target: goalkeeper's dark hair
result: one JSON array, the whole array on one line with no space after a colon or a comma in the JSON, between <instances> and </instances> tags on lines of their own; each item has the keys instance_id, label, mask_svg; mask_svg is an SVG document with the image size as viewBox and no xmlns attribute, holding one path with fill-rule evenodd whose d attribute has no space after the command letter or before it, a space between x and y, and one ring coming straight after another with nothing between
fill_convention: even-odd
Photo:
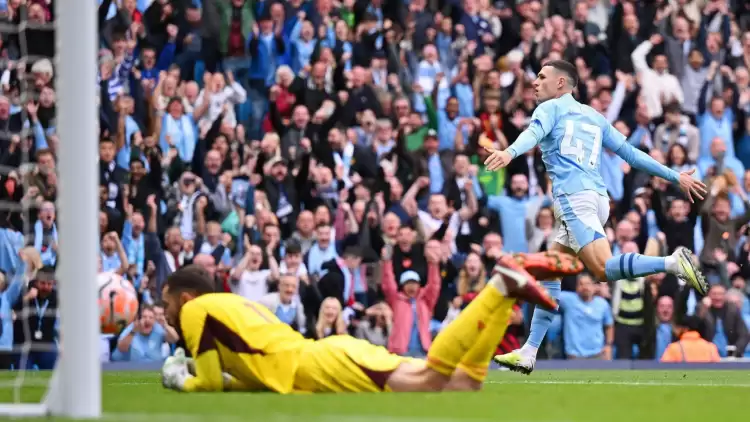
<instances>
[{"instance_id":1,"label":"goalkeeper's dark hair","mask_svg":"<svg viewBox=\"0 0 750 422\"><path fill-rule=\"evenodd\" d=\"M567 61L563 60L552 60L544 63L544 66L549 66L564 74L567 78L571 87L575 88L578 84L579 81L578 74L576 67L571 63Z\"/></svg>"},{"instance_id":2,"label":"goalkeeper's dark hair","mask_svg":"<svg viewBox=\"0 0 750 422\"><path fill-rule=\"evenodd\" d=\"M190 292L196 295L201 295L215 292L215 282L208 272L202 267L198 265L192 264L181 268L169 275L166 281L170 294L175 293Z\"/></svg>"}]
</instances>

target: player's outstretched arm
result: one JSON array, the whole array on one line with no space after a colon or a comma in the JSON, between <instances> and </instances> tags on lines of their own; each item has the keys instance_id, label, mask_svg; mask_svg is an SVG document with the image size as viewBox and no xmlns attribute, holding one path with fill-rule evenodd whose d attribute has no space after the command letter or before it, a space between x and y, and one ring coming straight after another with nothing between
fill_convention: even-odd
<instances>
[{"instance_id":1,"label":"player's outstretched arm","mask_svg":"<svg viewBox=\"0 0 750 422\"><path fill-rule=\"evenodd\" d=\"M539 105L532 114L529 126L523 131L512 145L503 151L493 149L487 146L482 145L491 155L484 163L488 170L494 171L507 166L514 158L524 154L534 148L547 135L554 125L557 113L556 107L554 101L548 101Z\"/></svg>"},{"instance_id":2,"label":"player's outstretched arm","mask_svg":"<svg viewBox=\"0 0 750 422\"><path fill-rule=\"evenodd\" d=\"M540 124L536 124L532 121L531 125L521 133L514 143L508 148L504 150L496 150L490 147L484 146L485 150L491 154L484 163L488 170L493 171L506 167L514 158L524 154L536 146L544 136L544 134Z\"/></svg>"},{"instance_id":3,"label":"player's outstretched arm","mask_svg":"<svg viewBox=\"0 0 750 422\"><path fill-rule=\"evenodd\" d=\"M620 133L610 125L609 129L611 134L614 132L622 138L621 142L614 138L609 136L605 139L605 147L613 151L630 165L630 166L679 185L690 201L694 203L694 198L703 199L707 191L706 185L691 176L695 171L695 169L685 172L679 173L661 164L647 154L629 144Z\"/></svg>"}]
</instances>

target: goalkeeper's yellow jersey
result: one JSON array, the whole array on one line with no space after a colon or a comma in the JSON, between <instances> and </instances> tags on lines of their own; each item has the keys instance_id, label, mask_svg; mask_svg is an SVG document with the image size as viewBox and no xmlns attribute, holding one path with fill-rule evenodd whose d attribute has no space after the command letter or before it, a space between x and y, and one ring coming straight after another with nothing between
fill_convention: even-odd
<instances>
[{"instance_id":1,"label":"goalkeeper's yellow jersey","mask_svg":"<svg viewBox=\"0 0 750 422\"><path fill-rule=\"evenodd\" d=\"M180 324L186 345L195 360L196 376L187 380L184 391L219 391L227 389L249 391L271 391L281 393L292 392L299 359L299 351L312 340L306 339L288 325L282 322L264 306L234 294L226 293L214 293L200 296L186 303L181 309ZM222 372L230 374L233 378L231 385L225 387Z\"/></svg>"}]
</instances>

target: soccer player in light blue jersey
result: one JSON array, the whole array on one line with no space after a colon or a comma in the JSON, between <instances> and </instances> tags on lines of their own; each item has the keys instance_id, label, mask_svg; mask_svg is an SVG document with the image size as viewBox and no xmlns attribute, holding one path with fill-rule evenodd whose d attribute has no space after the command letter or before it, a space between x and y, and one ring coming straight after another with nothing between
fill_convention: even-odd
<instances>
[{"instance_id":1,"label":"soccer player in light blue jersey","mask_svg":"<svg viewBox=\"0 0 750 422\"><path fill-rule=\"evenodd\" d=\"M599 281L613 281L636 278L662 272L671 273L690 284L703 295L707 290L705 279L693 263L692 252L684 248L679 248L669 257L654 257L631 253L613 256L603 227L609 215L609 197L599 170L603 146L617 154L631 166L679 185L692 203L694 197L702 199L706 191L705 185L692 177L694 171L678 173L658 163L648 155L630 145L623 136L598 112L574 99L572 92L578 83L576 68L569 62L558 60L545 63L533 84L538 105L532 115L530 124L510 147L503 151L493 150L484 164L493 171L506 166L514 159L539 145L545 165L553 185L555 218L560 222L560 229L550 249L577 255ZM554 316L551 312L535 308L529 338L523 348L494 358L496 362L515 371L529 374L534 368L537 350ZM560 285L559 280L543 283L553 296L559 295Z\"/></svg>"}]
</instances>

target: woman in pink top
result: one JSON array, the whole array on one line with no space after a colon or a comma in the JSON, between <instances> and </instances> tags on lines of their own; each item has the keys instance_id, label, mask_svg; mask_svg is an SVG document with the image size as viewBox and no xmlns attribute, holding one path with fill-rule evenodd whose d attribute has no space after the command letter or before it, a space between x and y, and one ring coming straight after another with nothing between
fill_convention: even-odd
<instances>
[{"instance_id":1,"label":"woman in pink top","mask_svg":"<svg viewBox=\"0 0 750 422\"><path fill-rule=\"evenodd\" d=\"M396 280L391 259L392 251L390 246L386 247L382 257L382 288L386 301L393 311L393 327L388 343L388 350L395 354L425 355L432 342L430 326L434 308L440 294L441 284L439 264L439 246L430 243L425 246L425 257L428 263L427 270L427 284L422 288L419 274L414 271L406 271L400 276L399 283L401 287L400 291Z\"/></svg>"}]
</instances>

